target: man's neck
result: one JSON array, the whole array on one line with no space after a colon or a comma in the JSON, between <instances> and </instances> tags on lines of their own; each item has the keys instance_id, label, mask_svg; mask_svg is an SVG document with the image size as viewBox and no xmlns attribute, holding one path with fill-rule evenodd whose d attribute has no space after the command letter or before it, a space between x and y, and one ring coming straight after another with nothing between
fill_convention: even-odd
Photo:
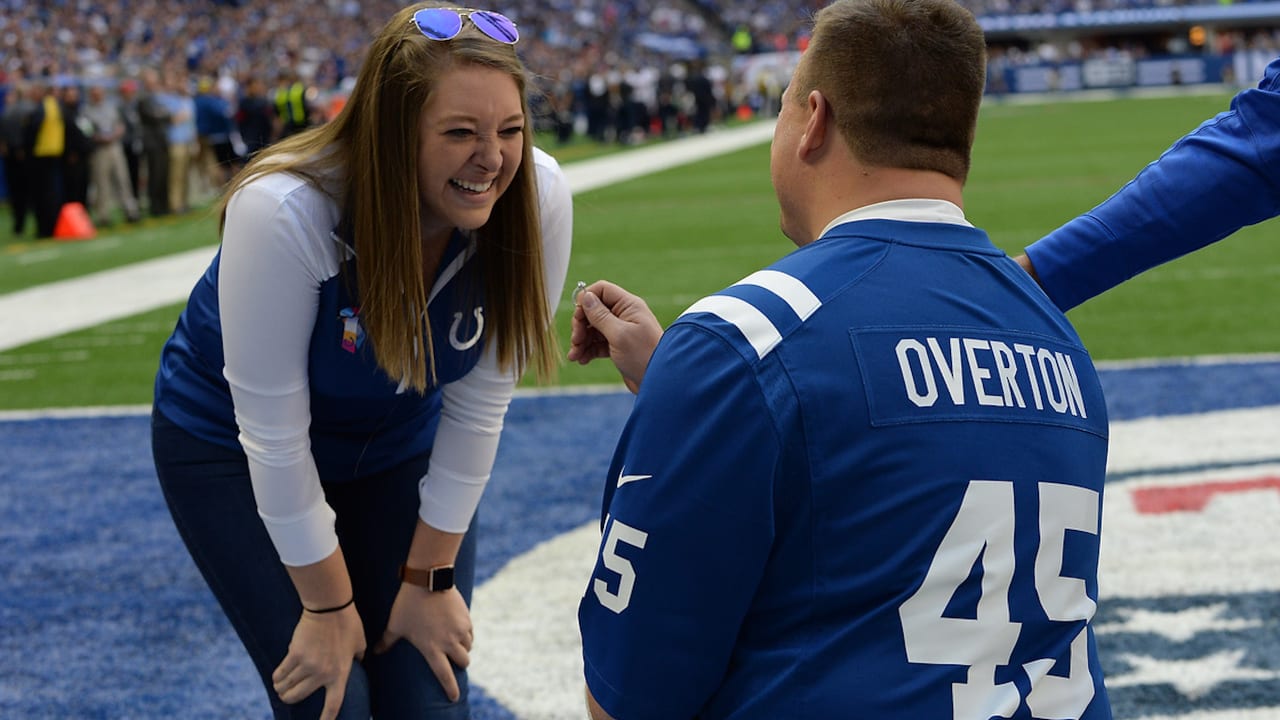
<instances>
[{"instance_id":1,"label":"man's neck","mask_svg":"<svg viewBox=\"0 0 1280 720\"><path fill-rule=\"evenodd\" d=\"M935 199L949 202L963 209L962 182L938 172L895 168L865 167L854 173L844 173L842 177L815 184L815 189L811 200L808 227L813 239L837 217L856 209L883 202L908 199Z\"/></svg>"}]
</instances>

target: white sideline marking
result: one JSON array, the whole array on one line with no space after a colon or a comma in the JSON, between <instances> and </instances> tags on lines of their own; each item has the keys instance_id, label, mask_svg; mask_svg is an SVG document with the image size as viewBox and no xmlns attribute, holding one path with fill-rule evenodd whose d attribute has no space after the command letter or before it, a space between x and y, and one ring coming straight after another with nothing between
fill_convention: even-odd
<instances>
[{"instance_id":1,"label":"white sideline marking","mask_svg":"<svg viewBox=\"0 0 1280 720\"><path fill-rule=\"evenodd\" d=\"M768 120L728 129L719 129L704 135L686 137L618 154L563 165L571 188L575 194L719 155L769 141L777 120Z\"/></svg>"},{"instance_id":2,"label":"white sideline marking","mask_svg":"<svg viewBox=\"0 0 1280 720\"><path fill-rule=\"evenodd\" d=\"M1206 366L1237 363L1243 364L1254 363L1268 363L1280 361L1280 353L1255 353L1251 354L1225 354L1159 358L1147 358L1095 361L1095 367L1100 370L1117 370L1179 366Z\"/></svg>"},{"instance_id":3,"label":"white sideline marking","mask_svg":"<svg viewBox=\"0 0 1280 720\"><path fill-rule=\"evenodd\" d=\"M210 246L70 279L29 288L0 296L0 316L6 317L6 328L0 339L0 351L6 350L183 301L188 297L195 282L205 270L217 249Z\"/></svg>"},{"instance_id":4,"label":"white sideline marking","mask_svg":"<svg viewBox=\"0 0 1280 720\"><path fill-rule=\"evenodd\" d=\"M124 417L149 415L153 407L149 405L121 405L117 406L97 406L50 408L18 410L0 410L0 422L37 420L42 419L72 419L106 417ZM605 384L531 388L517 388L514 393L515 398L527 398L547 396L581 396L586 397L608 395L631 395L622 382L615 384Z\"/></svg>"},{"instance_id":5,"label":"white sideline marking","mask_svg":"<svg viewBox=\"0 0 1280 720\"><path fill-rule=\"evenodd\" d=\"M0 295L0 317L6 318L0 345L2 351L184 301L216 251L216 246L210 246L71 279ZM663 143L590 160L563 165L571 189L575 194L766 142L771 138L776 120L767 120Z\"/></svg>"},{"instance_id":6,"label":"white sideline marking","mask_svg":"<svg viewBox=\"0 0 1280 720\"><path fill-rule=\"evenodd\" d=\"M45 419L71 419L113 417L128 417L149 415L152 409L151 405L122 405L118 406L96 406L0 411L0 422L23 421Z\"/></svg>"}]
</instances>

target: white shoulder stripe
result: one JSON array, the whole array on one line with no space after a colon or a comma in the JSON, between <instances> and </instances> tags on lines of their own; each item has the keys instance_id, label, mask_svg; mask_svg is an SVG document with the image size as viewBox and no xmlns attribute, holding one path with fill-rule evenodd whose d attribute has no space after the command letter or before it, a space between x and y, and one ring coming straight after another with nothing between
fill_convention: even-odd
<instances>
[{"instance_id":1,"label":"white shoulder stripe","mask_svg":"<svg viewBox=\"0 0 1280 720\"><path fill-rule=\"evenodd\" d=\"M802 321L806 319L821 306L821 302L807 286L795 277L776 270L762 270L754 273L735 284L757 286L770 291L785 301Z\"/></svg>"},{"instance_id":2,"label":"white shoulder stripe","mask_svg":"<svg viewBox=\"0 0 1280 720\"><path fill-rule=\"evenodd\" d=\"M711 295L696 302L681 315L704 312L713 314L736 326L755 350L759 358L763 358L782 340L779 331L767 317L750 303L735 297L719 295Z\"/></svg>"},{"instance_id":3,"label":"white shoulder stripe","mask_svg":"<svg viewBox=\"0 0 1280 720\"><path fill-rule=\"evenodd\" d=\"M703 312L713 314L734 325L754 348L759 358L764 358L781 340L781 335L775 324L757 308L747 301L732 296L714 295L698 300L681 315ZM760 270L734 284L761 287L785 301L802 322L814 313L823 304L806 285L795 277L776 270Z\"/></svg>"}]
</instances>

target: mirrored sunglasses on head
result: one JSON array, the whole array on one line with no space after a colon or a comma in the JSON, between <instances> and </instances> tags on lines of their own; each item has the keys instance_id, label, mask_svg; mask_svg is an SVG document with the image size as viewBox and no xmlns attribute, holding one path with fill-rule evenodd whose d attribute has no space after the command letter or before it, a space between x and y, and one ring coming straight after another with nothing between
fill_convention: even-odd
<instances>
[{"instance_id":1,"label":"mirrored sunglasses on head","mask_svg":"<svg viewBox=\"0 0 1280 720\"><path fill-rule=\"evenodd\" d=\"M513 45L519 40L517 25L507 17L497 12L462 8L427 8L415 12L413 18L414 23L423 35L433 40L446 41L455 38L461 31L464 21L468 20L487 37L504 44Z\"/></svg>"}]
</instances>

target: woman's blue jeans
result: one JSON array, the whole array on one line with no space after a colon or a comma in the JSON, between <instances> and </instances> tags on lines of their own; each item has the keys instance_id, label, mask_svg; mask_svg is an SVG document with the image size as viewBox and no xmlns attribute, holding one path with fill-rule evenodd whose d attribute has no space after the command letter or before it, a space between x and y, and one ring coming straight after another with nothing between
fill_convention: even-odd
<instances>
[{"instance_id":1,"label":"woman's blue jeans","mask_svg":"<svg viewBox=\"0 0 1280 720\"><path fill-rule=\"evenodd\" d=\"M272 687L271 674L285 656L302 609L297 594L257 512L244 453L195 438L158 412L152 412L152 446L159 482L176 526L190 554L255 664L277 720L319 717L323 704L323 689L295 705L283 704ZM323 484L326 499L336 512L336 527L370 648L361 663L353 661L340 718L412 718L454 720L469 718L466 672L455 667L462 698L451 704L420 652L405 639L378 656L371 651L383 633L399 586L398 569L406 557L419 514L418 483L428 466L429 451L388 471L341 483ZM469 605L474 581L475 521L459 549L455 582Z\"/></svg>"}]
</instances>

